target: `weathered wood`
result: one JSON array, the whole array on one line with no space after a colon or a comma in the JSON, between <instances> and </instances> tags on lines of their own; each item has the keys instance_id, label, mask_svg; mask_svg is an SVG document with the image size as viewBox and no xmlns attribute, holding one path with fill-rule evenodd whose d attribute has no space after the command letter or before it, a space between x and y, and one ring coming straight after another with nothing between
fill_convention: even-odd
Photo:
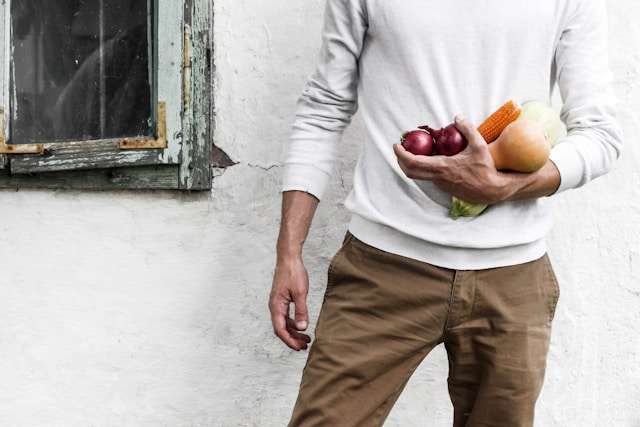
<instances>
[{"instance_id":1,"label":"weathered wood","mask_svg":"<svg viewBox=\"0 0 640 427\"><path fill-rule=\"evenodd\" d=\"M184 43L183 86L184 108L182 125L184 138L181 159L180 180L182 188L193 190L205 190L211 188L211 167L210 162L212 138L212 76L211 51L213 46L211 38L213 13L212 0L184 0Z\"/></svg>"},{"instance_id":2,"label":"weathered wood","mask_svg":"<svg viewBox=\"0 0 640 427\"><path fill-rule=\"evenodd\" d=\"M4 169L9 166L7 153L11 153L15 154L22 153L37 153L43 150L42 144L34 144L24 145L17 147L7 145L6 137L8 134L8 126L9 120L5 117L5 113L9 108L9 86L11 65L10 56L11 52L10 45L11 24L10 9L10 0L5 0L0 3L0 21L2 25L0 32L0 78L1 82L0 99L0 170Z\"/></svg>"},{"instance_id":3,"label":"weathered wood","mask_svg":"<svg viewBox=\"0 0 640 427\"><path fill-rule=\"evenodd\" d=\"M157 0L156 3L158 7L155 19L157 23L157 45L155 49L159 70L155 84L157 88L157 99L166 102L167 112L166 120L168 145L161 156L168 164L178 164L183 142L182 123L181 125L183 100L182 85L182 70L183 46L181 41L184 27L183 6L183 0Z\"/></svg>"},{"instance_id":4,"label":"weathered wood","mask_svg":"<svg viewBox=\"0 0 640 427\"><path fill-rule=\"evenodd\" d=\"M180 188L179 177L179 165L159 165L157 166L127 167L121 168L49 172L34 174L11 175L7 170L0 170L0 188L18 189L23 188L71 189L96 190L108 190L125 189L138 190L155 189L176 190Z\"/></svg>"},{"instance_id":5,"label":"weathered wood","mask_svg":"<svg viewBox=\"0 0 640 427\"><path fill-rule=\"evenodd\" d=\"M9 53L8 42L9 28L7 24L9 16L5 13L8 7L8 1L0 1L0 21L1 25L0 32L0 107L4 110L8 108L8 86L7 88L8 78L7 70L8 62L8 51ZM6 155L0 153L0 172L8 166L8 160ZM7 127L6 123L2 123L2 131L5 136L7 133Z\"/></svg>"},{"instance_id":6,"label":"weathered wood","mask_svg":"<svg viewBox=\"0 0 640 427\"><path fill-rule=\"evenodd\" d=\"M159 150L119 150L118 140L88 141L45 144L45 149L43 155L33 155L11 156L10 161L11 173L17 174L71 170L120 167L139 165L139 166L160 164Z\"/></svg>"}]
</instances>

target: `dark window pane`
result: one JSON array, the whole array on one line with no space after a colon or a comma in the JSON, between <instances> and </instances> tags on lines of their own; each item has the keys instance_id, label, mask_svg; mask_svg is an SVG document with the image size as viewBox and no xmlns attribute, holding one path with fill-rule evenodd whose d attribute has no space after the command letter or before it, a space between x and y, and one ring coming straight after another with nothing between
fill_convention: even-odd
<instances>
[{"instance_id":1,"label":"dark window pane","mask_svg":"<svg viewBox=\"0 0 640 427\"><path fill-rule=\"evenodd\" d=\"M104 139L139 136L152 136L154 132L152 91L153 81L152 0L14 0L11 4L13 59L12 87L11 143Z\"/></svg>"}]
</instances>

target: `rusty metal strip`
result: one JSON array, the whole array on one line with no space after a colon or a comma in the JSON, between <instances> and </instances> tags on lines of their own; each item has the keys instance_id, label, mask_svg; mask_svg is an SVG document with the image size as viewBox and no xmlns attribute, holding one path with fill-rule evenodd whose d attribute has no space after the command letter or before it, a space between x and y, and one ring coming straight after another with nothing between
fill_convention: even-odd
<instances>
[{"instance_id":1,"label":"rusty metal strip","mask_svg":"<svg viewBox=\"0 0 640 427\"><path fill-rule=\"evenodd\" d=\"M191 35L191 25L185 22L183 34L183 61L182 65L183 77L182 81L183 97L183 111L189 111L191 99L191 90L192 68L191 48L192 44ZM186 5L185 6L186 13L190 13Z\"/></svg>"},{"instance_id":2,"label":"rusty metal strip","mask_svg":"<svg viewBox=\"0 0 640 427\"><path fill-rule=\"evenodd\" d=\"M158 105L158 124L157 129L158 133L157 138L126 138L118 142L119 148L123 150L144 149L165 149L168 145L167 137L166 110L166 104L164 101L160 101Z\"/></svg>"},{"instance_id":3,"label":"rusty metal strip","mask_svg":"<svg viewBox=\"0 0 640 427\"><path fill-rule=\"evenodd\" d=\"M5 132L5 113L4 108L0 107L0 154L42 154L44 151L44 144L15 144L11 145L7 144Z\"/></svg>"}]
</instances>

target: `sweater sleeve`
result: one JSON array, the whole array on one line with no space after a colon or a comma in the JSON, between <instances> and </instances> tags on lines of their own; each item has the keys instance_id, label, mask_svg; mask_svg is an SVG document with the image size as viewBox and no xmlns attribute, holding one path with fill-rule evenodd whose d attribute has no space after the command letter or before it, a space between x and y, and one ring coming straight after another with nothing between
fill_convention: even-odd
<instances>
[{"instance_id":1,"label":"sweater sleeve","mask_svg":"<svg viewBox=\"0 0 640 427\"><path fill-rule=\"evenodd\" d=\"M606 4L604 0L578 0L577 5L563 30L556 50L555 63L556 77L563 102L561 117L567 126L568 134L552 149L550 158L559 169L562 183L554 194L583 186L588 182L608 172L621 154L623 147L623 134L616 120L616 100L613 93L612 80L608 57L608 36Z\"/></svg>"},{"instance_id":2,"label":"sweater sleeve","mask_svg":"<svg viewBox=\"0 0 640 427\"><path fill-rule=\"evenodd\" d=\"M321 51L315 71L308 80L297 102L295 117L285 154L283 164L282 191L295 190L306 191L319 199L323 197L333 172L338 144L357 109L358 63L368 25L364 0L326 0L323 26Z\"/></svg>"}]
</instances>

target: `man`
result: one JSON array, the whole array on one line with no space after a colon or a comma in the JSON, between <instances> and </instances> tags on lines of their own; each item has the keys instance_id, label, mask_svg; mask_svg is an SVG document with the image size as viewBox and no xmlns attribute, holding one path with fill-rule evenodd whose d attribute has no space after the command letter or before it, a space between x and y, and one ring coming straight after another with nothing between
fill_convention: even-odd
<instances>
[{"instance_id":1,"label":"man","mask_svg":"<svg viewBox=\"0 0 640 427\"><path fill-rule=\"evenodd\" d=\"M300 254L317 205L324 195L339 148L338 142L356 109L361 113L366 131L351 190L344 204L352 214L343 243L329 265L327 288L289 426L381 426L413 371L436 345L444 343L449 359L448 387L454 410L454 426L533 426L535 404L543 383L552 321L560 291L544 242L553 220L549 196L580 187L610 170L622 151L622 133L616 122L608 58L606 11L604 0L505 1L429 0L327 0L320 61L301 95L286 157L283 184L283 216L277 247L277 262L269 304L275 334L294 350L306 349L311 340L305 332L309 319L306 302L308 277ZM569 132L552 151L550 161L539 171L528 175L497 171L486 144L474 127L507 99L549 101L556 85L563 100L562 118ZM419 124L447 125L458 112L454 123L470 142L467 149L455 157L412 156L397 143L402 132ZM446 214L451 194L469 201L492 204L484 214L472 219L453 220ZM295 305L295 319L289 317L289 304Z\"/></svg>"}]
</instances>

